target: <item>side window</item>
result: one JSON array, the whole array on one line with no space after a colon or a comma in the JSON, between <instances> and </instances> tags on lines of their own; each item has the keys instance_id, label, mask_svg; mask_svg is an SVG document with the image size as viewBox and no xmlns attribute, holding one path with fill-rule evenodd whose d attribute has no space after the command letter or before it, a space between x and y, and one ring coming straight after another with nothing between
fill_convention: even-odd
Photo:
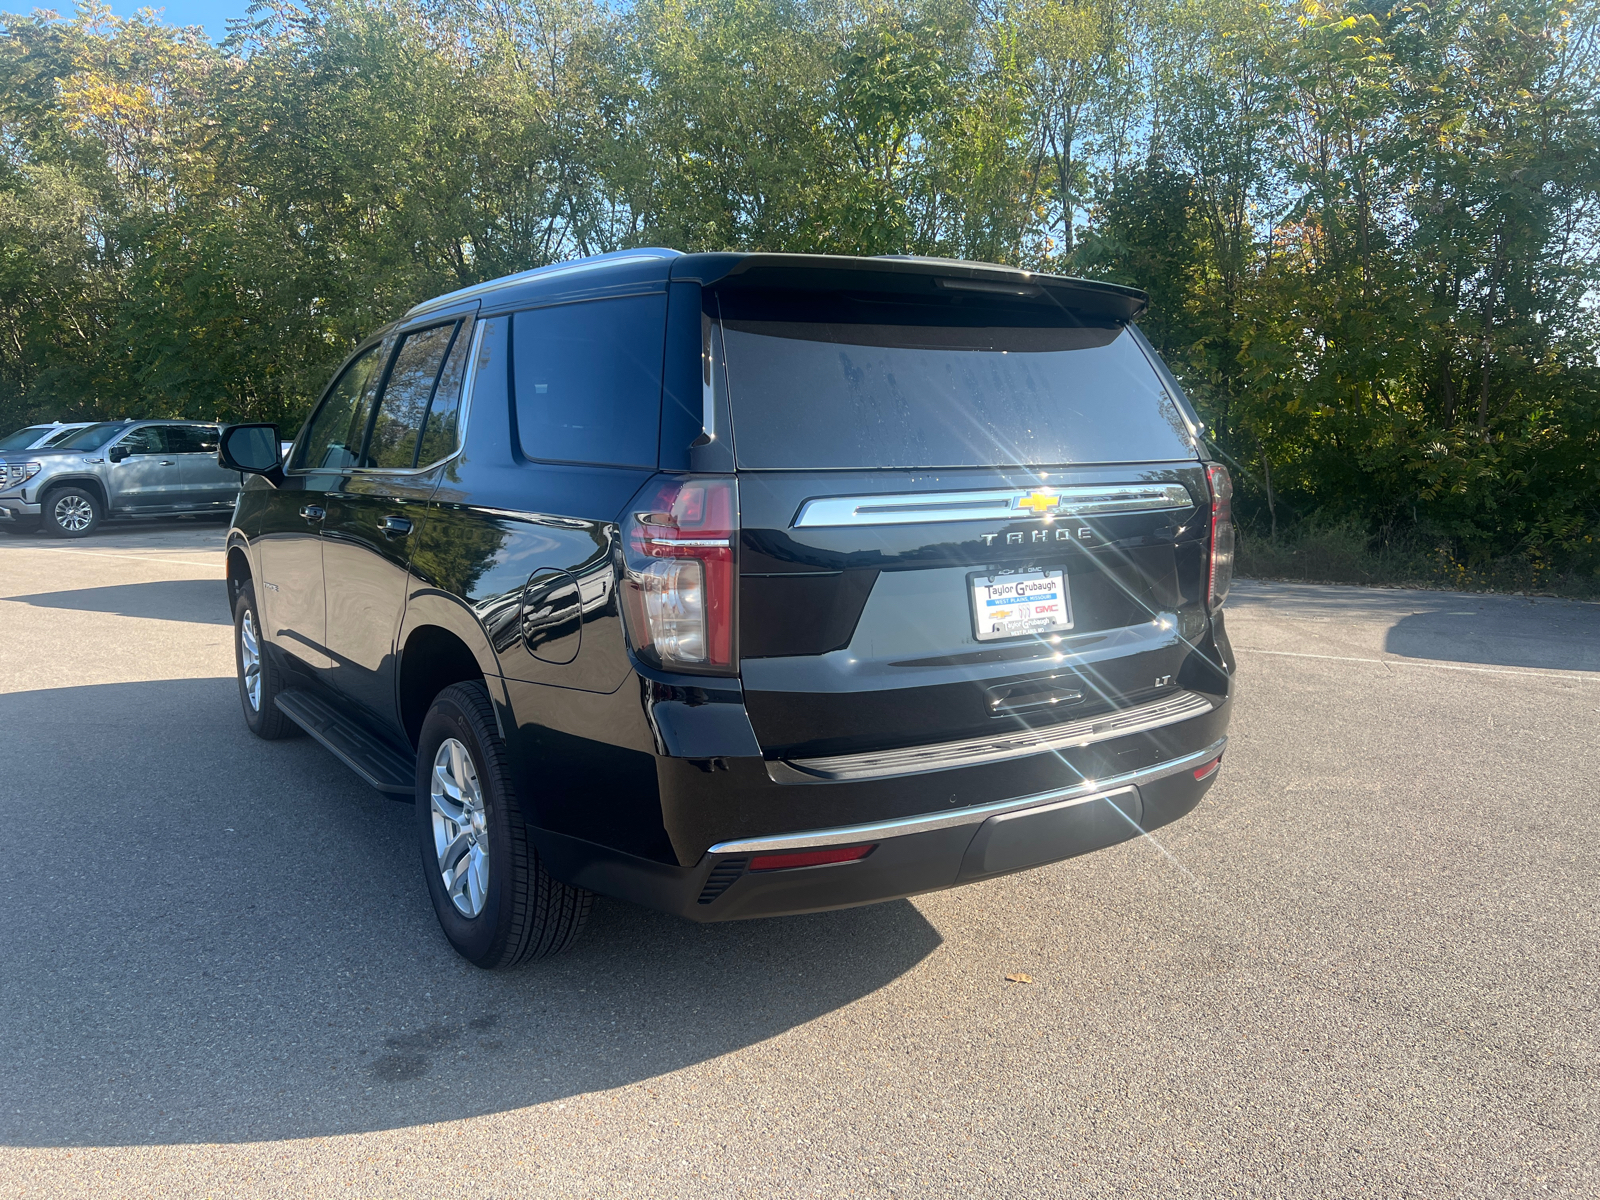
<instances>
[{"instance_id":1,"label":"side window","mask_svg":"<svg viewBox=\"0 0 1600 1200\"><path fill-rule=\"evenodd\" d=\"M162 435L162 427L146 426L132 431L115 444L126 451L131 455L151 455L165 452L165 439Z\"/></svg>"},{"instance_id":2,"label":"side window","mask_svg":"<svg viewBox=\"0 0 1600 1200\"><path fill-rule=\"evenodd\" d=\"M218 448L218 431L216 427L187 426L167 427L168 445L168 452L176 454L206 454L215 455Z\"/></svg>"},{"instance_id":3,"label":"side window","mask_svg":"<svg viewBox=\"0 0 1600 1200\"><path fill-rule=\"evenodd\" d=\"M515 401L521 447L527 457L540 460L653 467L657 466L666 306L664 294L554 306L516 313L513 321Z\"/></svg>"},{"instance_id":4,"label":"side window","mask_svg":"<svg viewBox=\"0 0 1600 1200\"><path fill-rule=\"evenodd\" d=\"M418 442L433 396L436 383L456 329L455 322L406 334L402 342L383 393L369 446L367 465L383 468L410 468L415 465Z\"/></svg>"},{"instance_id":5,"label":"side window","mask_svg":"<svg viewBox=\"0 0 1600 1200\"><path fill-rule=\"evenodd\" d=\"M305 470L341 470L356 465L377 385L382 363L381 346L375 346L363 353L346 367L314 415L291 468Z\"/></svg>"},{"instance_id":6,"label":"side window","mask_svg":"<svg viewBox=\"0 0 1600 1200\"><path fill-rule=\"evenodd\" d=\"M459 414L463 384L472 337L473 321L469 319L462 323L453 341L435 390L426 421L417 460L418 466L436 463L456 452L458 439Z\"/></svg>"}]
</instances>

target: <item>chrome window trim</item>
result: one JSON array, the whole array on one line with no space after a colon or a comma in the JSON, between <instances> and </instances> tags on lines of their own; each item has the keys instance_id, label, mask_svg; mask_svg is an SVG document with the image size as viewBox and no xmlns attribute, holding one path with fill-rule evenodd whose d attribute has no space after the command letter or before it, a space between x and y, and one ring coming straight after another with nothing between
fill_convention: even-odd
<instances>
[{"instance_id":1,"label":"chrome window trim","mask_svg":"<svg viewBox=\"0 0 1600 1200\"><path fill-rule=\"evenodd\" d=\"M1223 736L1202 750L1135 771L1096 780L1087 780L1072 786L948 812L932 813L878 822L727 841L711 845L706 855L724 855L799 850L880 840L967 825L978 826L993 816L1070 801L1090 802L1133 787L1138 787L1204 765L1224 752L1228 739Z\"/></svg>"},{"instance_id":2,"label":"chrome window trim","mask_svg":"<svg viewBox=\"0 0 1600 1200\"><path fill-rule=\"evenodd\" d=\"M882 751L803 759L768 761L768 775L777 783L820 783L894 778L998 762L1087 745L1156 729L1210 713L1217 706L1209 697L1187 690L1145 704L1043 728Z\"/></svg>"},{"instance_id":3,"label":"chrome window trim","mask_svg":"<svg viewBox=\"0 0 1600 1200\"><path fill-rule=\"evenodd\" d=\"M337 474L341 476L399 476L420 475L435 470L461 454L465 447L467 422L470 413L471 391L475 382L478 356L486 321L470 313L450 319L454 320L471 319L475 326L470 334L469 359L462 383L462 394L456 446L451 452L428 464L410 468L372 468L350 467L336 471L307 468L283 469L283 475L303 476L317 474ZM400 339L416 330L436 327L425 325L400 331ZM297 448L300 435L297 435L289 453L291 457ZM301 434L310 425L309 416L302 426ZM385 363L386 371L393 363ZM335 382L342 373L342 369L335 377ZM441 320L438 325L449 323Z\"/></svg>"},{"instance_id":4,"label":"chrome window trim","mask_svg":"<svg viewBox=\"0 0 1600 1200\"><path fill-rule=\"evenodd\" d=\"M960 492L937 492L813 498L804 502L792 524L794 528L852 527L1007 519L1034 520L1049 516L1097 516L1194 508L1196 504L1185 486L1180 483L1075 484L1059 488L1006 489ZM1047 512L1031 510L1024 502L1038 497L1057 498L1055 507Z\"/></svg>"}]
</instances>

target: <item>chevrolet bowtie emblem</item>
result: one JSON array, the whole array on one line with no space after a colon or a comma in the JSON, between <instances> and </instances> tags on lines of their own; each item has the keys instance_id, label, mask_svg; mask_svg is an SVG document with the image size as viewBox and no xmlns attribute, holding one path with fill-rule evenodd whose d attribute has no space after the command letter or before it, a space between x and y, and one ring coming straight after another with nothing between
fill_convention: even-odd
<instances>
[{"instance_id":1,"label":"chevrolet bowtie emblem","mask_svg":"<svg viewBox=\"0 0 1600 1200\"><path fill-rule=\"evenodd\" d=\"M1018 498L1015 503L1017 508L1030 510L1036 515L1041 515L1058 510L1060 503L1060 495L1043 491L1034 491Z\"/></svg>"}]
</instances>

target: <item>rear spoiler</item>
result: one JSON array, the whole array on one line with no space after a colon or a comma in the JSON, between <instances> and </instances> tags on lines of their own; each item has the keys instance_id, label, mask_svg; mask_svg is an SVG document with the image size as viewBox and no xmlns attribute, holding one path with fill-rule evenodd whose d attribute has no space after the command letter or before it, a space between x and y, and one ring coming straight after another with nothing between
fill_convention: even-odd
<instances>
[{"instance_id":1,"label":"rear spoiler","mask_svg":"<svg viewBox=\"0 0 1600 1200\"><path fill-rule=\"evenodd\" d=\"M1126 323L1134 321L1148 308L1149 296L1145 291L1116 284L1027 271L995 264L915 256L862 257L798 254L724 252L685 255L672 261L670 279L720 288L859 292L950 297L956 292L982 292L1016 304L1036 297L1041 303L1068 308L1076 313Z\"/></svg>"}]
</instances>

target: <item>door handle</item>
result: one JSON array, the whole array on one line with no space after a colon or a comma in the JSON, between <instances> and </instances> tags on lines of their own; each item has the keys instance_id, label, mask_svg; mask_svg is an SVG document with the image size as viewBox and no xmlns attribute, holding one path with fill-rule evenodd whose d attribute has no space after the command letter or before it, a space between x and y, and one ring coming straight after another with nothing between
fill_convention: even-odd
<instances>
[{"instance_id":1,"label":"door handle","mask_svg":"<svg viewBox=\"0 0 1600 1200\"><path fill-rule=\"evenodd\" d=\"M300 515L308 521L320 521L324 519L326 514L324 508L317 505L308 505L300 508Z\"/></svg>"},{"instance_id":2,"label":"door handle","mask_svg":"<svg viewBox=\"0 0 1600 1200\"><path fill-rule=\"evenodd\" d=\"M175 465L174 460L160 460L158 465Z\"/></svg>"},{"instance_id":3,"label":"door handle","mask_svg":"<svg viewBox=\"0 0 1600 1200\"><path fill-rule=\"evenodd\" d=\"M395 516L388 516L382 519L381 525L386 537L392 539L404 537L412 531L412 522L407 518Z\"/></svg>"}]
</instances>

